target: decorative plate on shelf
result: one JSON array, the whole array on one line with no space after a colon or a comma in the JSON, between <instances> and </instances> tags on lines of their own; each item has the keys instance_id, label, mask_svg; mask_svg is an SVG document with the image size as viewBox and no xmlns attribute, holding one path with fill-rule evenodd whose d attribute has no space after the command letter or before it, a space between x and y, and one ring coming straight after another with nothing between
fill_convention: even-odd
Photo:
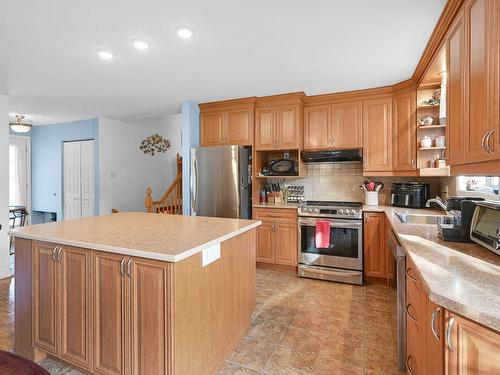
<instances>
[{"instance_id":1,"label":"decorative plate on shelf","mask_svg":"<svg viewBox=\"0 0 500 375\"><path fill-rule=\"evenodd\" d=\"M435 120L433 120L435 119L431 116L428 115L423 117L419 119L418 120L420 125L422 126L426 126L433 125Z\"/></svg>"}]
</instances>

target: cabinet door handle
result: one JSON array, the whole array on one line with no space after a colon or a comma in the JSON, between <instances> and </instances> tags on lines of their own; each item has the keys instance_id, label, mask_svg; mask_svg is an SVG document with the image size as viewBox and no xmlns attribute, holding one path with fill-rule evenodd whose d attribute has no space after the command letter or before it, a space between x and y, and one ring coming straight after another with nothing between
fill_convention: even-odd
<instances>
[{"instance_id":1,"label":"cabinet door handle","mask_svg":"<svg viewBox=\"0 0 500 375\"><path fill-rule=\"evenodd\" d=\"M62 252L63 248L64 247L60 246L56 256L58 262L61 263L62 263L63 259Z\"/></svg>"},{"instance_id":2,"label":"cabinet door handle","mask_svg":"<svg viewBox=\"0 0 500 375\"><path fill-rule=\"evenodd\" d=\"M454 317L449 317L447 323L446 338L446 342L448 347L450 351L454 351L451 341L451 334L455 319Z\"/></svg>"},{"instance_id":3,"label":"cabinet door handle","mask_svg":"<svg viewBox=\"0 0 500 375\"><path fill-rule=\"evenodd\" d=\"M418 280L414 277L410 275L410 270L412 269L408 268L406 272L406 274L411 280L417 284L418 284Z\"/></svg>"},{"instance_id":4,"label":"cabinet door handle","mask_svg":"<svg viewBox=\"0 0 500 375\"><path fill-rule=\"evenodd\" d=\"M431 329L433 334L439 342L440 338L435 327L435 322L436 316L440 313L441 309L438 307L434 312L433 310L431 321Z\"/></svg>"},{"instance_id":5,"label":"cabinet door handle","mask_svg":"<svg viewBox=\"0 0 500 375\"><path fill-rule=\"evenodd\" d=\"M54 262L57 262L57 260L55 256L56 251L58 250L58 246L57 246L53 249L52 254L52 260L53 258Z\"/></svg>"},{"instance_id":6,"label":"cabinet door handle","mask_svg":"<svg viewBox=\"0 0 500 375\"><path fill-rule=\"evenodd\" d=\"M124 265L126 258L124 258L121 260L120 267L120 272L121 276L125 276L124 271Z\"/></svg>"},{"instance_id":7,"label":"cabinet door handle","mask_svg":"<svg viewBox=\"0 0 500 375\"><path fill-rule=\"evenodd\" d=\"M409 364L410 358L413 356L409 355L408 354L406 361L406 365L408 372L410 375L414 375L414 374L411 370Z\"/></svg>"},{"instance_id":8,"label":"cabinet door handle","mask_svg":"<svg viewBox=\"0 0 500 375\"><path fill-rule=\"evenodd\" d=\"M491 147L490 146L490 139L493 134L495 131L496 130L491 130L487 135L485 141L485 147L487 151L490 155L493 155L494 153Z\"/></svg>"},{"instance_id":9,"label":"cabinet door handle","mask_svg":"<svg viewBox=\"0 0 500 375\"><path fill-rule=\"evenodd\" d=\"M413 316L411 312L410 311L410 307L414 308L413 307L413 306L410 302L407 306L406 310L407 310L408 315L413 322L418 325L417 318Z\"/></svg>"},{"instance_id":10,"label":"cabinet door handle","mask_svg":"<svg viewBox=\"0 0 500 375\"><path fill-rule=\"evenodd\" d=\"M415 167L415 159L414 157L411 161L411 165L414 169Z\"/></svg>"},{"instance_id":11,"label":"cabinet door handle","mask_svg":"<svg viewBox=\"0 0 500 375\"><path fill-rule=\"evenodd\" d=\"M131 268L132 258L130 258L127 264L127 275L130 279L131 278L132 272Z\"/></svg>"},{"instance_id":12,"label":"cabinet door handle","mask_svg":"<svg viewBox=\"0 0 500 375\"><path fill-rule=\"evenodd\" d=\"M367 167L367 163L365 160L363 163L364 168L366 169Z\"/></svg>"},{"instance_id":13,"label":"cabinet door handle","mask_svg":"<svg viewBox=\"0 0 500 375\"><path fill-rule=\"evenodd\" d=\"M488 154L488 152L486 148L485 143L486 138L489 133L490 132L486 132L483 136L481 141L481 145L484 152Z\"/></svg>"}]
</instances>

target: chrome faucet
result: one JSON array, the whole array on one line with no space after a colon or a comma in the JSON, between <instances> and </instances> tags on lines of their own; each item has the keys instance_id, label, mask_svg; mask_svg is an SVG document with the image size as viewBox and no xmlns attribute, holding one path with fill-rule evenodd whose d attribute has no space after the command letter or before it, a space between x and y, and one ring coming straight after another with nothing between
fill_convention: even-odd
<instances>
[{"instance_id":1,"label":"chrome faucet","mask_svg":"<svg viewBox=\"0 0 500 375\"><path fill-rule=\"evenodd\" d=\"M431 204L434 203L436 204L445 211L448 212L449 212L446 205L443 202L440 198L435 198L427 200L426 205L424 205L428 208L431 207Z\"/></svg>"},{"instance_id":2,"label":"chrome faucet","mask_svg":"<svg viewBox=\"0 0 500 375\"><path fill-rule=\"evenodd\" d=\"M431 199L427 200L425 207L431 207L432 202L436 204L448 214L452 216L454 220L454 224L459 225L460 225L461 221L461 213L460 211L452 210L448 210L446 204L444 204L443 200L438 197Z\"/></svg>"}]
</instances>

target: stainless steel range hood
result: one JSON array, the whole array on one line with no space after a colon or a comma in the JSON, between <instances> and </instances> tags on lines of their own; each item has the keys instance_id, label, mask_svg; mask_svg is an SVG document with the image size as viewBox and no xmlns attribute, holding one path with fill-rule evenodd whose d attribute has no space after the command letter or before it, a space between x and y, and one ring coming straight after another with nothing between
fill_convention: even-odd
<instances>
[{"instance_id":1,"label":"stainless steel range hood","mask_svg":"<svg viewBox=\"0 0 500 375\"><path fill-rule=\"evenodd\" d=\"M360 147L359 149L339 150L315 151L306 151L302 152L302 158L305 163L330 163L353 162L363 162L363 157L362 150Z\"/></svg>"}]
</instances>

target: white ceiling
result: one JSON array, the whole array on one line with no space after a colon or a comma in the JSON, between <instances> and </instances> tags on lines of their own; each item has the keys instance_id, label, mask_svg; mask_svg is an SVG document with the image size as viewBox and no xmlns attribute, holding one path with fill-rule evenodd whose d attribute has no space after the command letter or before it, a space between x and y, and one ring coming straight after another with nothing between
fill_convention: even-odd
<instances>
[{"instance_id":1,"label":"white ceiling","mask_svg":"<svg viewBox=\"0 0 500 375\"><path fill-rule=\"evenodd\" d=\"M179 112L181 101L188 99L201 102L248 96L258 96L303 90L309 95L373 87L396 83L411 76L422 53L446 1L442 0L355 0L347 1L319 0L315 1L299 0L135 0L0 0L0 92L10 94L10 113L28 113L33 121L40 123L56 122L101 116L129 119ZM179 40L172 31L178 24L191 24L198 30L193 40ZM92 51L98 47L112 49L117 55L116 61L110 63L99 59ZM154 44L149 52L137 52L128 42L135 37L143 38Z\"/></svg>"}]
</instances>

